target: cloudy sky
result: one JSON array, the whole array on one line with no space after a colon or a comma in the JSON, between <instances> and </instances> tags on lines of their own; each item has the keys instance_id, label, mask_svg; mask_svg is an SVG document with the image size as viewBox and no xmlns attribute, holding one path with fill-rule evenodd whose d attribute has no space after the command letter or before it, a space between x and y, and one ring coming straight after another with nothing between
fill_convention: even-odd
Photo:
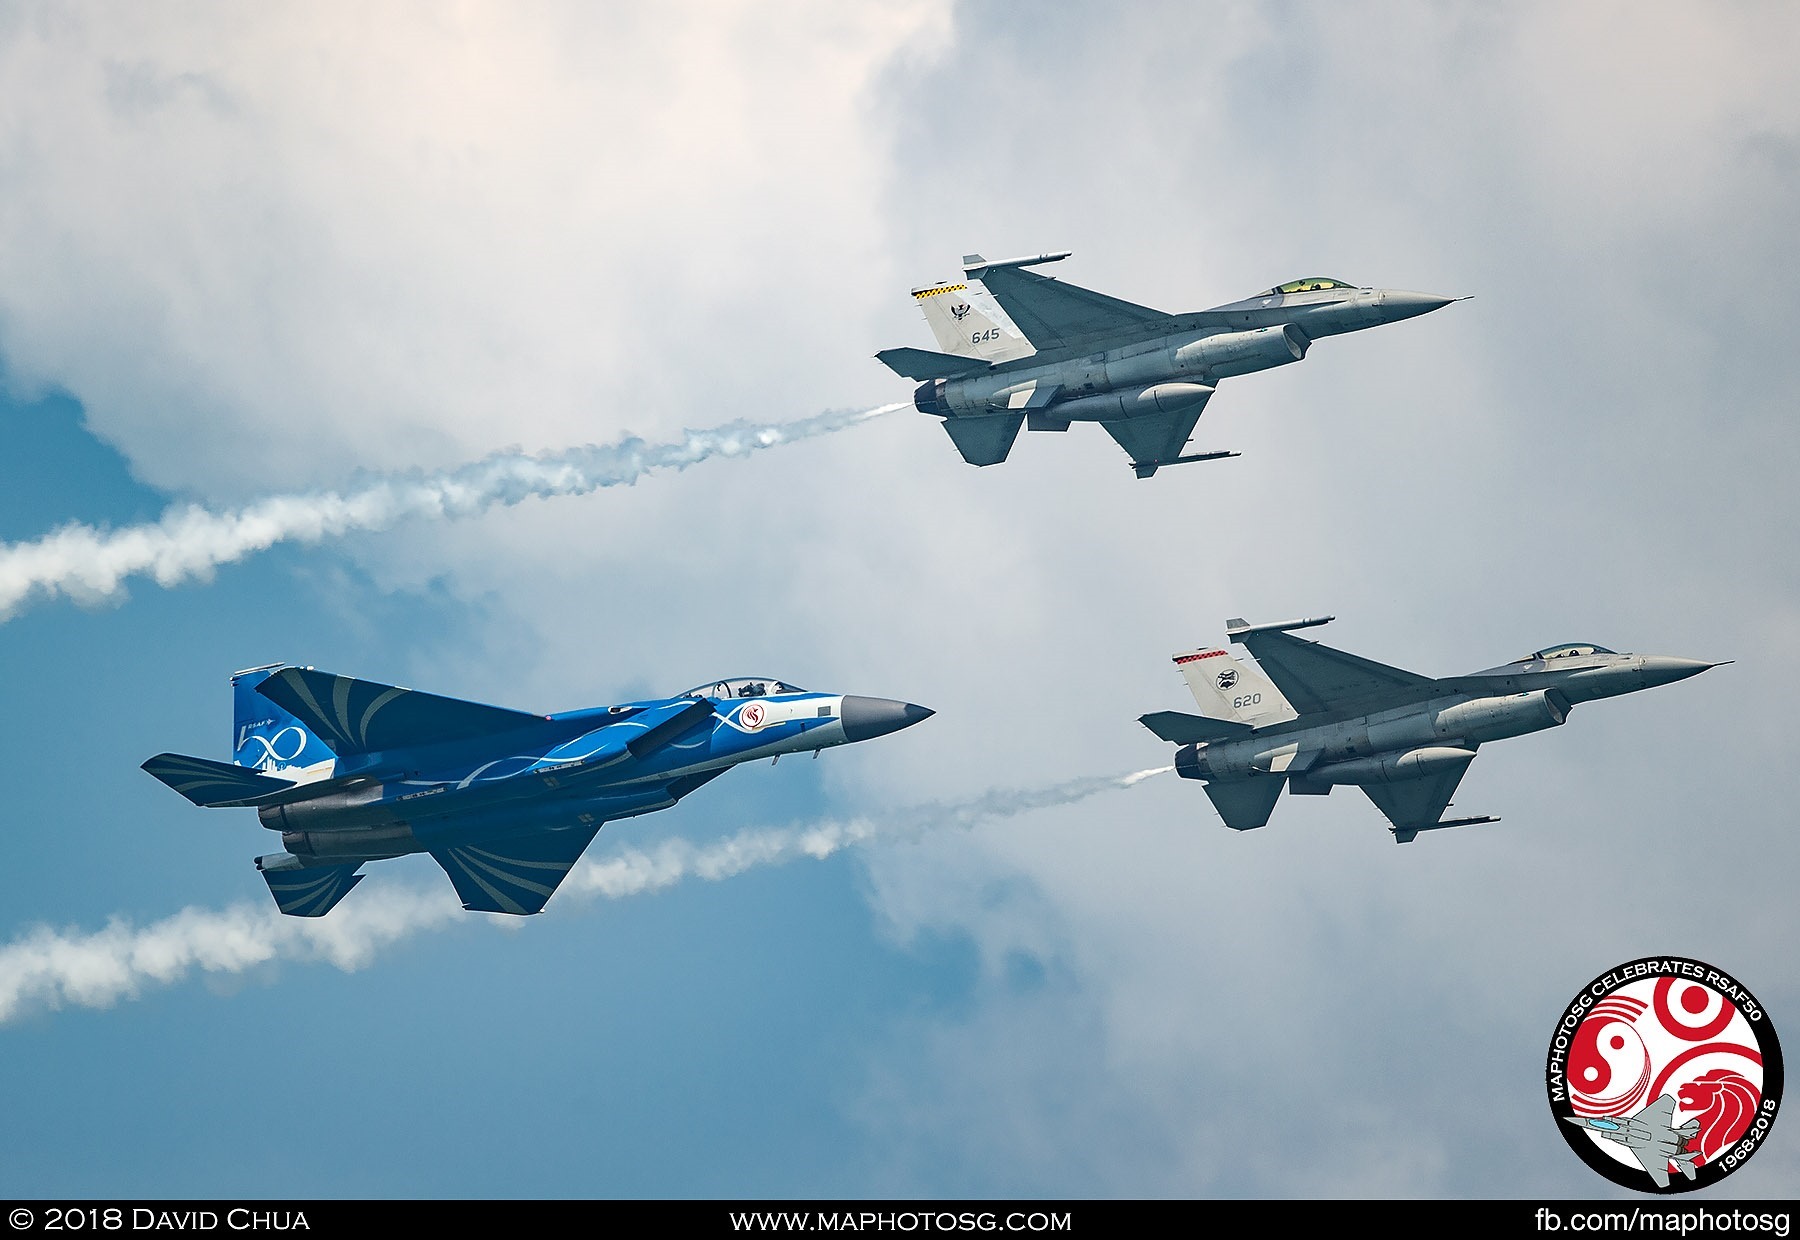
<instances>
[{"instance_id":1,"label":"cloudy sky","mask_svg":"<svg viewBox=\"0 0 1800 1240\"><path fill-rule=\"evenodd\" d=\"M1794 222L1800 211L1799 11L1784 5L1077 4L1035 14L992 3L311 6L0 4L0 663L6 686L0 879L0 1194L29 1196L606 1197L1618 1197L1557 1136L1541 1087L1549 1034L1574 992L1614 964L1657 952L1694 956L1741 978L1792 1043L1800 1034L1790 705L1800 684ZM231 670L281 660L547 713L749 673L935 707L921 727L812 760L738 770L670 811L608 826L544 915L524 923L464 913L428 858L386 862L323 924L281 922L249 860L272 845L246 811L196 811L136 768L161 749L227 758ZM1473 298L1411 323L1319 343L1302 365L1225 382L1193 442L1244 456L1138 480L1098 428L1024 437L1002 467L967 467L933 420L906 409L750 450L746 428L882 407L911 394L872 354L932 341L906 289L956 273L959 255L1074 251L1055 274L1149 306L1194 310L1309 274ZM1285 800L1263 831L1225 831L1198 785L1144 772L1172 759L1135 717L1190 704L1169 655L1222 637L1224 619L1330 614L1323 641L1432 675L1463 673L1562 639L1735 663L1659 692L1581 707L1565 728L1485 749L1456 804L1504 821L1398 847L1358 793ZM491 459L630 440L669 452L556 497L320 522L316 507ZM1789 1195L1800 1168L1792 1121L1710 1197ZM149 525L188 548L140 574L102 534ZM270 497L312 508L272 534Z\"/></svg>"}]
</instances>

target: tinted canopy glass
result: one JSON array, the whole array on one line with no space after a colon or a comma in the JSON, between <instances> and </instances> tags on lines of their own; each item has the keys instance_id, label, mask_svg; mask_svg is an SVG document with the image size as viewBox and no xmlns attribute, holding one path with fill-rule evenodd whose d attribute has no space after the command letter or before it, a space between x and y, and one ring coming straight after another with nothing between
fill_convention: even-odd
<instances>
[{"instance_id":1,"label":"tinted canopy glass","mask_svg":"<svg viewBox=\"0 0 1800 1240\"><path fill-rule=\"evenodd\" d=\"M1328 277L1310 277L1295 280L1277 286L1268 291L1270 295L1288 294L1311 291L1355 288L1352 284Z\"/></svg>"},{"instance_id":2,"label":"tinted canopy glass","mask_svg":"<svg viewBox=\"0 0 1800 1240\"><path fill-rule=\"evenodd\" d=\"M1595 655L1604 655L1618 653L1607 648L1589 643L1566 643L1545 648L1525 657L1521 662L1536 660L1550 660Z\"/></svg>"},{"instance_id":3,"label":"tinted canopy glass","mask_svg":"<svg viewBox=\"0 0 1800 1240\"><path fill-rule=\"evenodd\" d=\"M805 692L800 688L773 678L751 677L717 681L695 687L680 696L688 697L721 699L760 697Z\"/></svg>"}]
</instances>

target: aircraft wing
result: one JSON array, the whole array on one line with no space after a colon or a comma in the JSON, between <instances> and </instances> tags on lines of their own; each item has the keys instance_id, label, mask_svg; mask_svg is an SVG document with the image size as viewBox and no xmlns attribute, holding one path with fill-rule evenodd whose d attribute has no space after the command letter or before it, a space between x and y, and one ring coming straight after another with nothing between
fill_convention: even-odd
<instances>
[{"instance_id":1,"label":"aircraft wing","mask_svg":"<svg viewBox=\"0 0 1800 1240\"><path fill-rule=\"evenodd\" d=\"M308 669L289 667L272 674L255 690L301 720L319 739L341 757L502 733L544 720L541 716Z\"/></svg>"},{"instance_id":2,"label":"aircraft wing","mask_svg":"<svg viewBox=\"0 0 1800 1240\"><path fill-rule=\"evenodd\" d=\"M1011 263L983 265L978 255L965 259L965 269L970 279L979 279L1035 347L1042 352L1084 337L1137 330L1148 332L1170 320L1169 314L1036 274Z\"/></svg>"},{"instance_id":3,"label":"aircraft wing","mask_svg":"<svg viewBox=\"0 0 1800 1240\"><path fill-rule=\"evenodd\" d=\"M1460 766L1431 775L1387 783L1361 784L1362 789L1391 822L1398 842L1409 842L1420 830L1429 829L1438 824L1469 764L1465 761Z\"/></svg>"},{"instance_id":4,"label":"aircraft wing","mask_svg":"<svg viewBox=\"0 0 1800 1240\"><path fill-rule=\"evenodd\" d=\"M1651 1177L1658 1188L1668 1188L1671 1178L1668 1169L1668 1159L1656 1150L1627 1146L1640 1165Z\"/></svg>"},{"instance_id":5,"label":"aircraft wing","mask_svg":"<svg viewBox=\"0 0 1800 1240\"><path fill-rule=\"evenodd\" d=\"M1672 1122L1676 1101L1672 1094L1663 1094L1630 1118L1635 1121L1644 1121L1658 1129L1673 1129Z\"/></svg>"},{"instance_id":6,"label":"aircraft wing","mask_svg":"<svg viewBox=\"0 0 1800 1240\"><path fill-rule=\"evenodd\" d=\"M1672 1094L1664 1094L1629 1118L1631 1126L1640 1131L1648 1127L1652 1140L1625 1143L1634 1156L1659 1187L1667 1187L1670 1182L1669 1162L1672 1154L1682 1149L1686 1142L1673 1127L1673 1116L1676 1100Z\"/></svg>"},{"instance_id":7,"label":"aircraft wing","mask_svg":"<svg viewBox=\"0 0 1800 1240\"><path fill-rule=\"evenodd\" d=\"M1260 631L1232 637L1246 646L1261 667L1301 716L1322 713L1366 713L1419 700L1437 687L1436 680L1277 631Z\"/></svg>"},{"instance_id":8,"label":"aircraft wing","mask_svg":"<svg viewBox=\"0 0 1800 1240\"><path fill-rule=\"evenodd\" d=\"M433 849L430 853L452 881L466 910L523 915L539 913L599 830L601 823L579 823L572 809L569 826L529 830L488 842Z\"/></svg>"},{"instance_id":9,"label":"aircraft wing","mask_svg":"<svg viewBox=\"0 0 1800 1240\"><path fill-rule=\"evenodd\" d=\"M1147 414L1125 419L1102 422L1103 427L1130 456L1139 477L1150 477L1160 465L1173 462L1180 456L1204 409L1209 395L1196 404L1173 412Z\"/></svg>"}]
</instances>

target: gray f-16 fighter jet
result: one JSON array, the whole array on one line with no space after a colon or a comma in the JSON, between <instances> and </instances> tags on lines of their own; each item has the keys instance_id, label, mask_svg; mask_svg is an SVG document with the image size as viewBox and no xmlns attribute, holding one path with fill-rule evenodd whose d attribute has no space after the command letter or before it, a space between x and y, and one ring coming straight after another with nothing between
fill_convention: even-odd
<instances>
[{"instance_id":1,"label":"gray f-16 fighter jet","mask_svg":"<svg viewBox=\"0 0 1800 1240\"><path fill-rule=\"evenodd\" d=\"M1290 630L1325 624L1331 617L1258 625L1228 620L1228 638L1247 647L1257 666L1241 663L1223 649L1198 650L1173 656L1202 710L1198 715L1167 711L1143 715L1140 721L1163 740L1182 745L1175 758L1179 776L1205 780L1205 790L1228 827L1244 831L1265 825L1284 787L1299 795L1325 795L1338 785L1359 785L1389 820L1396 843L1410 842L1422 831L1496 821L1490 817L1440 818L1480 744L1560 726L1577 703L1647 689L1690 677L1718 664L1682 658L1620 654L1586 642L1551 646L1499 667L1460 677L1433 679L1290 635Z\"/></svg>"},{"instance_id":2,"label":"gray f-16 fighter jet","mask_svg":"<svg viewBox=\"0 0 1800 1240\"><path fill-rule=\"evenodd\" d=\"M1671 1125L1676 1102L1672 1095L1664 1094L1631 1117L1565 1117L1565 1122L1588 1131L1599 1137L1624 1145L1660 1188L1669 1187L1671 1163L1689 1180L1697 1178L1694 1163L1700 1156L1699 1151L1688 1151L1688 1144L1699 1132L1699 1120L1691 1120L1677 1128Z\"/></svg>"},{"instance_id":3,"label":"gray f-16 fighter jet","mask_svg":"<svg viewBox=\"0 0 1800 1240\"><path fill-rule=\"evenodd\" d=\"M903 377L923 380L913 398L918 410L939 416L959 452L972 465L991 465L1005 460L1022 426L1035 431L1066 431L1073 421L1099 422L1129 455L1138 478L1150 478L1161 466L1237 455L1226 451L1182 455L1197 420L1220 380L1302 360L1314 339L1412 318L1459 299L1428 294L1359 287L1324 277L1295 280L1239 301L1196 312L1169 314L1025 270L1068 257L1067 251L998 261L965 255L962 278L912 290L943 351L897 348L880 351L876 357Z\"/></svg>"},{"instance_id":4,"label":"gray f-16 fighter jet","mask_svg":"<svg viewBox=\"0 0 1800 1240\"><path fill-rule=\"evenodd\" d=\"M359 869L367 862L425 851L445 870L467 910L520 915L539 913L604 823L665 809L738 764L872 739L921 722L932 710L900 701L807 691L766 676L714 681L676 696L542 715L456 699L279 663L234 674L234 760L229 763L167 752L143 762L145 770L200 807L254 807L263 827L279 832L284 851L255 859L282 913L322 917L361 880Z\"/></svg>"}]
</instances>

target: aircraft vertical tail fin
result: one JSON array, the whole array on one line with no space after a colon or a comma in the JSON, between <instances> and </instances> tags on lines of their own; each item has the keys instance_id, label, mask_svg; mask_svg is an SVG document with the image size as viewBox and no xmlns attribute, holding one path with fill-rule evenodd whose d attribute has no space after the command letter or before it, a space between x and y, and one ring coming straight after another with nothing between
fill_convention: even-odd
<instances>
[{"instance_id":1,"label":"aircraft vertical tail fin","mask_svg":"<svg viewBox=\"0 0 1800 1240\"><path fill-rule=\"evenodd\" d=\"M302 779L302 772L328 774L335 763L335 754L295 716L255 690L284 664L271 664L234 673L232 677L234 711L233 760L236 765L291 779Z\"/></svg>"},{"instance_id":2,"label":"aircraft vertical tail fin","mask_svg":"<svg viewBox=\"0 0 1800 1240\"><path fill-rule=\"evenodd\" d=\"M1298 714L1277 687L1257 668L1240 662L1223 649L1203 649L1175 655L1174 660L1188 684L1204 717L1258 727L1298 718Z\"/></svg>"},{"instance_id":3,"label":"aircraft vertical tail fin","mask_svg":"<svg viewBox=\"0 0 1800 1240\"><path fill-rule=\"evenodd\" d=\"M1038 351L979 279L964 282L944 282L912 291L944 353L995 363L1029 356Z\"/></svg>"}]
</instances>

